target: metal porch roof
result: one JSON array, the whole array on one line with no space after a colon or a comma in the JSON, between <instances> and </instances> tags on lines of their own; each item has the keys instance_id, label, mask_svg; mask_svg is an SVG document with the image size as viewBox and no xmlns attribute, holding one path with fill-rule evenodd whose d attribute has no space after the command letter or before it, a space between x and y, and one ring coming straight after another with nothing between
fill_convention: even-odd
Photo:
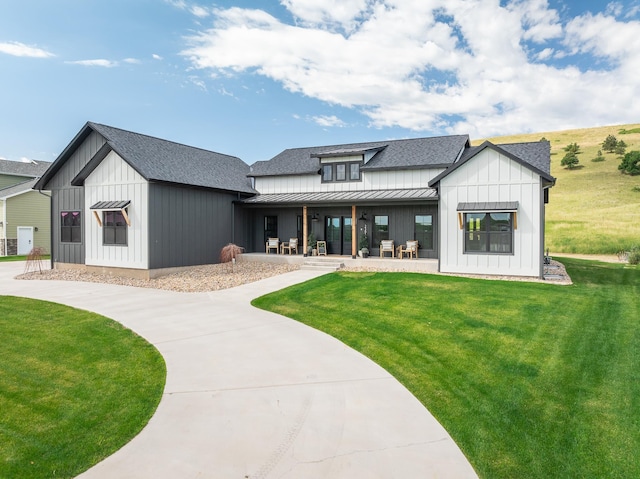
<instances>
[{"instance_id":1,"label":"metal porch roof","mask_svg":"<svg viewBox=\"0 0 640 479\"><path fill-rule=\"evenodd\" d=\"M418 189L376 190L362 191L315 192L299 193L262 194L243 200L242 203L247 204L312 204L327 203L332 204L341 203L386 202L393 202L427 200L438 200L437 190L430 188L420 188Z\"/></svg>"}]
</instances>

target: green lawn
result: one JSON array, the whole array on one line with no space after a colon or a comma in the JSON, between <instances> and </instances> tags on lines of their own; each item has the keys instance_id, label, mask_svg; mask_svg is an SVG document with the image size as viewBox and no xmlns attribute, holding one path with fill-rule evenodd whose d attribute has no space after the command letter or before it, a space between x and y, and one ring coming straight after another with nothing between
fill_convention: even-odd
<instances>
[{"instance_id":1,"label":"green lawn","mask_svg":"<svg viewBox=\"0 0 640 479\"><path fill-rule=\"evenodd\" d=\"M22 261L26 261L28 256L24 255L14 255L12 256L0 256L0 262ZM50 259L50 255L43 255L41 258L42 261L48 260Z\"/></svg>"},{"instance_id":2,"label":"green lawn","mask_svg":"<svg viewBox=\"0 0 640 479\"><path fill-rule=\"evenodd\" d=\"M166 372L163 359L154 347L116 322L95 314L52 303L0 295L0 478L72 478L119 449L136 435L148 421L158 405L163 391Z\"/></svg>"},{"instance_id":3,"label":"green lawn","mask_svg":"<svg viewBox=\"0 0 640 479\"><path fill-rule=\"evenodd\" d=\"M640 478L640 267L563 259L575 284L571 286L518 282L496 281L406 273L334 273L254 300L256 306L286 315L330 334L373 359L401 381L444 425L482 478Z\"/></svg>"}]
</instances>

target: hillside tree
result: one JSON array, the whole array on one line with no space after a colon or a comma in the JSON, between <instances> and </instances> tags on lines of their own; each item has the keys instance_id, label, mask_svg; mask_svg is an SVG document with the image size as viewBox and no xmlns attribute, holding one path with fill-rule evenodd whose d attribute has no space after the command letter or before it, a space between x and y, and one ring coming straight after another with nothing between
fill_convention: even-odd
<instances>
[{"instance_id":1,"label":"hillside tree","mask_svg":"<svg viewBox=\"0 0 640 479\"><path fill-rule=\"evenodd\" d=\"M605 161L605 157L603 155L602 150L598 150L597 153L597 155L590 161L596 162L600 162Z\"/></svg>"},{"instance_id":2,"label":"hillside tree","mask_svg":"<svg viewBox=\"0 0 640 479\"><path fill-rule=\"evenodd\" d=\"M615 136L610 134L606 138L602 144L602 149L606 152L612 153L615 149L618 143L618 142Z\"/></svg>"},{"instance_id":3,"label":"hillside tree","mask_svg":"<svg viewBox=\"0 0 640 479\"><path fill-rule=\"evenodd\" d=\"M626 143L622 140L621 140L619 141L618 141L614 149L614 153L620 157L622 157L626 152L626 147L627 147Z\"/></svg>"},{"instance_id":4,"label":"hillside tree","mask_svg":"<svg viewBox=\"0 0 640 479\"><path fill-rule=\"evenodd\" d=\"M618 168L622 173L632 175L640 175L640 151L631 151L625 154Z\"/></svg>"},{"instance_id":5,"label":"hillside tree","mask_svg":"<svg viewBox=\"0 0 640 479\"><path fill-rule=\"evenodd\" d=\"M568 153L572 153L575 155L577 155L581 153L580 146L575 142L570 144L563 148L564 151Z\"/></svg>"},{"instance_id":6,"label":"hillside tree","mask_svg":"<svg viewBox=\"0 0 640 479\"><path fill-rule=\"evenodd\" d=\"M571 151L568 151L565 155L561 161L561 166L565 166L569 169L573 169L574 167L578 165L579 161L577 154Z\"/></svg>"}]
</instances>

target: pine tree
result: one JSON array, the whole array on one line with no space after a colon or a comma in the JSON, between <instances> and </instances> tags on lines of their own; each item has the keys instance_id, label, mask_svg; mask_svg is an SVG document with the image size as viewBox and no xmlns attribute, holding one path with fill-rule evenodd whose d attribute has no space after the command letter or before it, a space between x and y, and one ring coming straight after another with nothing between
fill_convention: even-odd
<instances>
[{"instance_id":1,"label":"pine tree","mask_svg":"<svg viewBox=\"0 0 640 479\"><path fill-rule=\"evenodd\" d=\"M579 160L577 156L576 153L572 152L573 151L568 151L561 161L561 166L566 166L567 168L572 169L579 164Z\"/></svg>"},{"instance_id":2,"label":"pine tree","mask_svg":"<svg viewBox=\"0 0 640 479\"><path fill-rule=\"evenodd\" d=\"M602 149L607 152L612 153L615 149L618 143L616 137L610 134L606 138L602 144Z\"/></svg>"},{"instance_id":3,"label":"pine tree","mask_svg":"<svg viewBox=\"0 0 640 479\"><path fill-rule=\"evenodd\" d=\"M621 157L625 154L627 145L624 141L620 140L621 141L618 141L614 150L615 154Z\"/></svg>"},{"instance_id":4,"label":"pine tree","mask_svg":"<svg viewBox=\"0 0 640 479\"><path fill-rule=\"evenodd\" d=\"M602 150L598 150L596 157L595 157L590 161L596 162L600 162L605 161L605 159L603 155Z\"/></svg>"},{"instance_id":5,"label":"pine tree","mask_svg":"<svg viewBox=\"0 0 640 479\"><path fill-rule=\"evenodd\" d=\"M620 165L618 167L621 173L625 173L631 175L636 175L640 174L640 151L632 151L626 154L625 154Z\"/></svg>"}]
</instances>

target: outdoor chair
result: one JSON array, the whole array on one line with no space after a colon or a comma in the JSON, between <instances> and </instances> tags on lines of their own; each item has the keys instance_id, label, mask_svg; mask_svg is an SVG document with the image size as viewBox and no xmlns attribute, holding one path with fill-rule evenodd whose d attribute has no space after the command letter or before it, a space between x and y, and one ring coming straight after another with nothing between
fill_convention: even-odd
<instances>
[{"instance_id":1,"label":"outdoor chair","mask_svg":"<svg viewBox=\"0 0 640 479\"><path fill-rule=\"evenodd\" d=\"M391 253L391 257L395 257L394 241L392 240L382 240L381 239L379 251L380 249L380 258L384 257L384 254L388 252Z\"/></svg>"},{"instance_id":2,"label":"outdoor chair","mask_svg":"<svg viewBox=\"0 0 640 479\"><path fill-rule=\"evenodd\" d=\"M276 254L278 254L279 250L279 242L280 244L279 238L268 238L268 239L265 246L266 246L266 253L269 254L271 249L275 249Z\"/></svg>"},{"instance_id":3,"label":"outdoor chair","mask_svg":"<svg viewBox=\"0 0 640 479\"><path fill-rule=\"evenodd\" d=\"M290 238L289 242L283 242L281 246L281 251L283 255L287 250L290 255L291 255L293 250L295 250L295 253L298 254L298 238Z\"/></svg>"},{"instance_id":4,"label":"outdoor chair","mask_svg":"<svg viewBox=\"0 0 640 479\"><path fill-rule=\"evenodd\" d=\"M403 259L405 253L410 258L418 258L418 249L419 245L417 240L408 240L405 245L400 245L397 250L397 254L398 258Z\"/></svg>"}]
</instances>

